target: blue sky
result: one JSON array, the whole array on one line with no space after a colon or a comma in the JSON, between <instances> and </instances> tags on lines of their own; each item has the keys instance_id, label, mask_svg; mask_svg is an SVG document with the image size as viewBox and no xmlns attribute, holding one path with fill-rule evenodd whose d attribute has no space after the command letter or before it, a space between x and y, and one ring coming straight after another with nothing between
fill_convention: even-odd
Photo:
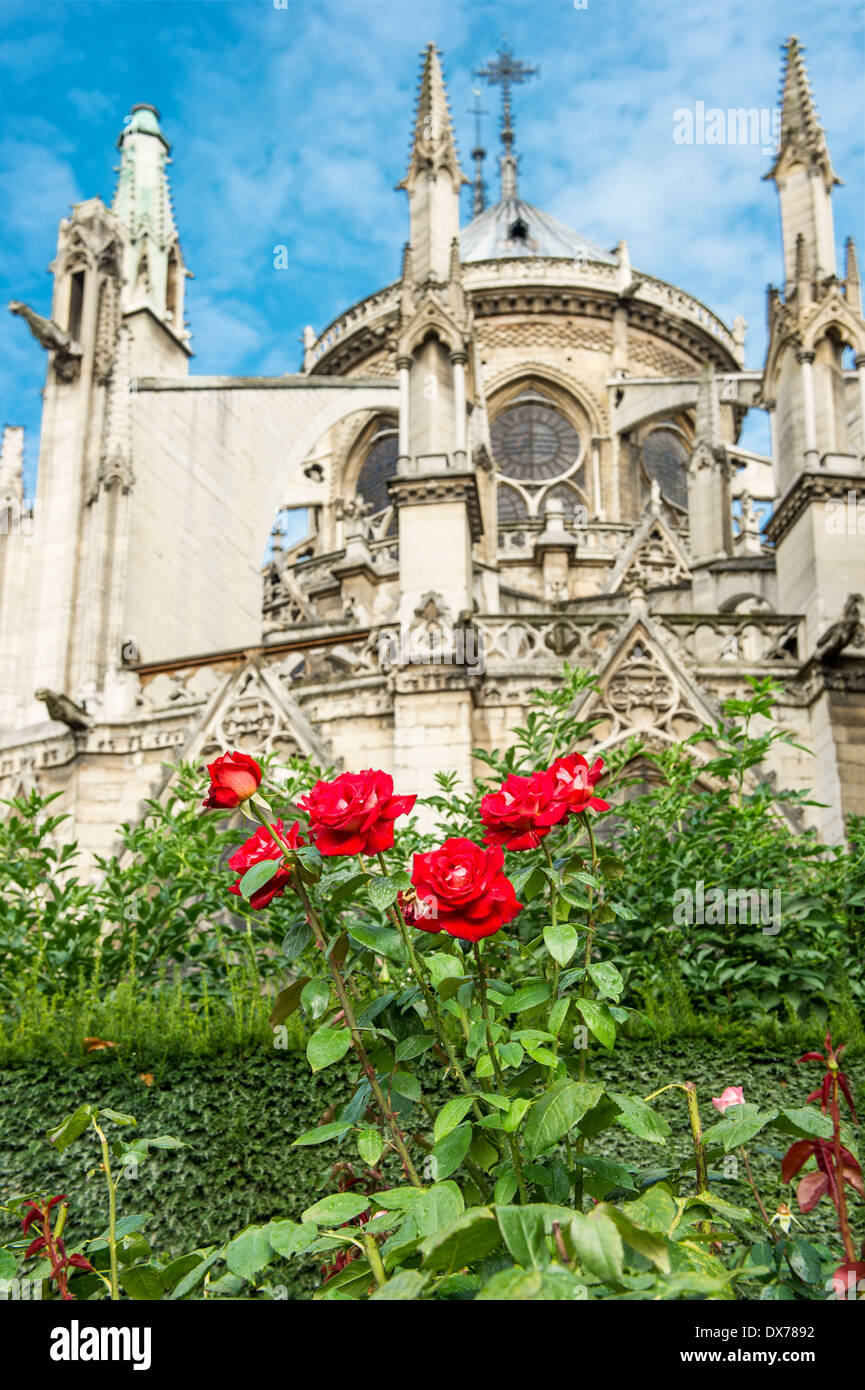
<instances>
[{"instance_id":1,"label":"blue sky","mask_svg":"<svg viewBox=\"0 0 865 1390\"><path fill-rule=\"evenodd\" d=\"M698 295L728 322L740 311L748 319L748 366L760 366L765 342L765 286L782 275L775 189L760 179L771 162L759 146L681 145L673 142L674 111L685 106L770 108L777 102L782 42L791 32L800 36L835 168L845 183L834 196L837 244L851 233L862 248L865 103L863 13L859 0L592 0L581 10L570 0L408 0L292 0L281 10L270 0L50 0L0 0L0 302L19 297L46 314L58 221L76 199L113 196L117 133L135 101L156 104L174 150L170 181L186 260L196 277L187 285L195 373L277 373L298 370L303 325L321 329L350 303L396 278L407 229L406 196L393 190L405 169L420 51L431 38L440 47L464 166L473 143L472 69L493 57L504 30L517 55L540 66L540 77L517 90L515 106L521 194L605 247L627 238L634 265ZM35 469L44 356L21 321L0 314L0 421L28 427L28 478ZM484 93L488 184L496 190L497 96ZM273 248L288 246L290 269L273 270Z\"/></svg>"}]
</instances>

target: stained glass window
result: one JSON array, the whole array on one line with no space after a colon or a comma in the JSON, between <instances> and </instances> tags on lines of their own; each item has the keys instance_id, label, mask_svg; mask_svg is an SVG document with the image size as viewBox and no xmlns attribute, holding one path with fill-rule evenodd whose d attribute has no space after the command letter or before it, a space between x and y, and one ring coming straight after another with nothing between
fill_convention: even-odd
<instances>
[{"instance_id":1,"label":"stained glass window","mask_svg":"<svg viewBox=\"0 0 865 1390\"><path fill-rule=\"evenodd\" d=\"M531 482L541 482L561 475L573 467L579 457L580 447L578 434L567 418L542 397L526 393L498 415L491 426L491 439L495 464L504 475Z\"/></svg>"},{"instance_id":2,"label":"stained glass window","mask_svg":"<svg viewBox=\"0 0 865 1390\"><path fill-rule=\"evenodd\" d=\"M498 520L503 523L513 522L517 523L526 521L527 515L527 508L524 499L514 488L500 482L497 489L498 497Z\"/></svg>"},{"instance_id":3,"label":"stained glass window","mask_svg":"<svg viewBox=\"0 0 865 1390\"><path fill-rule=\"evenodd\" d=\"M642 446L643 465L649 477L657 479L662 493L668 500L683 509L687 508L687 477L685 469L689 454L688 448L679 434L668 428L660 427L651 431Z\"/></svg>"},{"instance_id":4,"label":"stained glass window","mask_svg":"<svg viewBox=\"0 0 865 1390\"><path fill-rule=\"evenodd\" d=\"M357 484L357 492L370 507L369 516L379 514L391 505L387 487L387 479L395 477L397 470L398 446L398 435L396 431L379 434L373 442L360 471Z\"/></svg>"}]
</instances>

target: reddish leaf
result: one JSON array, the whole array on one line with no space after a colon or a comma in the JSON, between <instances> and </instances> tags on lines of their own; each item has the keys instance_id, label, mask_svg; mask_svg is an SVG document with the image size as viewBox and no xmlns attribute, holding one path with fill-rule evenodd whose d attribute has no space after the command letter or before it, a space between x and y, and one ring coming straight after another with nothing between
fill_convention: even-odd
<instances>
[{"instance_id":1,"label":"reddish leaf","mask_svg":"<svg viewBox=\"0 0 865 1390\"><path fill-rule=\"evenodd\" d=\"M783 1183L789 1183L800 1170L809 1157L815 1152L814 1142L810 1140L800 1140L793 1144L784 1157L781 1171Z\"/></svg>"},{"instance_id":2,"label":"reddish leaf","mask_svg":"<svg viewBox=\"0 0 865 1390\"><path fill-rule=\"evenodd\" d=\"M797 1198L800 1208L803 1213L810 1211L827 1192L830 1185L828 1176L821 1172L813 1172L802 1178L797 1187Z\"/></svg>"},{"instance_id":3,"label":"reddish leaf","mask_svg":"<svg viewBox=\"0 0 865 1390\"><path fill-rule=\"evenodd\" d=\"M46 1246L47 1242L45 1236L39 1236L30 1245L25 1252L25 1259L35 1254Z\"/></svg>"}]
</instances>

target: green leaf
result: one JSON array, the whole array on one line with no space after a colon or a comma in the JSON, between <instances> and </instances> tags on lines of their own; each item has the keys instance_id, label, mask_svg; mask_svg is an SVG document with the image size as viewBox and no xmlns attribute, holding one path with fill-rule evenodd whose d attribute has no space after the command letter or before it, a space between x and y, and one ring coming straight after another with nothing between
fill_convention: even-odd
<instances>
[{"instance_id":1,"label":"green leaf","mask_svg":"<svg viewBox=\"0 0 865 1390\"><path fill-rule=\"evenodd\" d=\"M347 928L350 936L361 945L379 955L388 957L402 963L404 956L403 944L400 934L394 929L390 927L366 925L352 922Z\"/></svg>"},{"instance_id":2,"label":"green leaf","mask_svg":"<svg viewBox=\"0 0 865 1390\"><path fill-rule=\"evenodd\" d=\"M546 1205L538 1204L529 1204L525 1206L502 1206L496 1208L496 1215L501 1232L508 1250L516 1262L526 1268L538 1270L545 1268L550 1262L550 1255L547 1246L545 1222Z\"/></svg>"},{"instance_id":3,"label":"green leaf","mask_svg":"<svg viewBox=\"0 0 865 1390\"><path fill-rule=\"evenodd\" d=\"M831 1118L814 1107L791 1108L785 1107L779 1112L777 1117L773 1122L774 1127L797 1138L830 1138L834 1132Z\"/></svg>"},{"instance_id":4,"label":"green leaf","mask_svg":"<svg viewBox=\"0 0 865 1390\"><path fill-rule=\"evenodd\" d=\"M431 1156L433 1170L436 1182L442 1181L459 1168L469 1150L472 1140L472 1125L464 1122L446 1134L440 1142L435 1143Z\"/></svg>"},{"instance_id":5,"label":"green leaf","mask_svg":"<svg viewBox=\"0 0 865 1390\"><path fill-rule=\"evenodd\" d=\"M316 1072L341 1059L351 1047L351 1036L348 1028L332 1028L324 1027L317 1030L309 1040L306 1051L313 1072Z\"/></svg>"},{"instance_id":6,"label":"green leaf","mask_svg":"<svg viewBox=\"0 0 865 1390\"><path fill-rule=\"evenodd\" d=\"M266 1227L250 1226L229 1242L225 1249L225 1261L230 1271L239 1277L251 1282L256 1274L270 1261L272 1254L271 1247Z\"/></svg>"},{"instance_id":7,"label":"green leaf","mask_svg":"<svg viewBox=\"0 0 865 1390\"><path fill-rule=\"evenodd\" d=\"M201 1283L210 1269L222 1256L222 1251L216 1251L207 1256L179 1281L170 1294L171 1301L185 1299Z\"/></svg>"},{"instance_id":8,"label":"green leaf","mask_svg":"<svg viewBox=\"0 0 865 1390\"><path fill-rule=\"evenodd\" d=\"M350 1123L342 1121L335 1121L317 1127L302 1134L293 1142L293 1146L312 1146L329 1141L342 1135L353 1127Z\"/></svg>"},{"instance_id":9,"label":"green leaf","mask_svg":"<svg viewBox=\"0 0 865 1390\"><path fill-rule=\"evenodd\" d=\"M368 883L368 892L370 900L379 911L383 911L396 901L399 890L399 884L388 878L380 876L371 876Z\"/></svg>"},{"instance_id":10,"label":"green leaf","mask_svg":"<svg viewBox=\"0 0 865 1390\"><path fill-rule=\"evenodd\" d=\"M605 856L600 859L599 864L600 869L604 876L614 880L621 879L624 875L626 866L622 860L613 856Z\"/></svg>"},{"instance_id":11,"label":"green leaf","mask_svg":"<svg viewBox=\"0 0 865 1390\"><path fill-rule=\"evenodd\" d=\"M507 1005L505 1011L511 1013L523 1012L537 1007L548 1000L551 993L549 985L545 983L539 983L520 987L513 995Z\"/></svg>"},{"instance_id":12,"label":"green leaf","mask_svg":"<svg viewBox=\"0 0 865 1390\"><path fill-rule=\"evenodd\" d=\"M790 1242L786 1252L789 1263L795 1274L806 1284L815 1285L821 1282L822 1266L820 1257L815 1248L800 1236Z\"/></svg>"},{"instance_id":13,"label":"green leaf","mask_svg":"<svg viewBox=\"0 0 865 1390\"><path fill-rule=\"evenodd\" d=\"M642 1099L615 1092L608 1092L609 1097L620 1110L618 1121L627 1129L638 1137L656 1143L664 1143L671 1134L670 1126L664 1118L658 1114Z\"/></svg>"},{"instance_id":14,"label":"green leaf","mask_svg":"<svg viewBox=\"0 0 865 1390\"><path fill-rule=\"evenodd\" d=\"M367 1127L359 1134L357 1143L359 1155L369 1167L374 1167L380 1159L383 1149L383 1140L378 1131L371 1127Z\"/></svg>"},{"instance_id":15,"label":"green leaf","mask_svg":"<svg viewBox=\"0 0 865 1390\"><path fill-rule=\"evenodd\" d=\"M504 1068L514 1068L520 1065L524 1056L524 1050L518 1042L509 1042L496 1044L496 1054Z\"/></svg>"},{"instance_id":16,"label":"green leaf","mask_svg":"<svg viewBox=\"0 0 865 1390\"><path fill-rule=\"evenodd\" d=\"M486 1257L502 1240L494 1212L488 1207L473 1207L445 1229L425 1239L420 1246L424 1267L433 1271L451 1273Z\"/></svg>"},{"instance_id":17,"label":"green leaf","mask_svg":"<svg viewBox=\"0 0 865 1390\"><path fill-rule=\"evenodd\" d=\"M452 1181L443 1181L436 1183L421 1195L420 1199L413 1209L413 1215L419 1236L425 1238L449 1226L461 1216L465 1209L465 1202L458 1185Z\"/></svg>"},{"instance_id":18,"label":"green leaf","mask_svg":"<svg viewBox=\"0 0 865 1390\"><path fill-rule=\"evenodd\" d=\"M587 1298L587 1287L575 1276L561 1265L550 1265L544 1270L526 1270L516 1265L494 1274L476 1296L475 1301L573 1301Z\"/></svg>"},{"instance_id":19,"label":"green leaf","mask_svg":"<svg viewBox=\"0 0 865 1390\"><path fill-rule=\"evenodd\" d=\"M4 1247L0 1247L0 1280L8 1281L16 1277L17 1269L17 1261L15 1256L11 1251Z\"/></svg>"},{"instance_id":20,"label":"green leaf","mask_svg":"<svg viewBox=\"0 0 865 1390\"><path fill-rule=\"evenodd\" d=\"M267 884L275 875L281 866L281 860L267 858L260 861L251 866L242 877L239 884L240 895L248 901L252 898L253 894Z\"/></svg>"},{"instance_id":21,"label":"green leaf","mask_svg":"<svg viewBox=\"0 0 865 1390\"><path fill-rule=\"evenodd\" d=\"M124 1125L137 1125L137 1119L133 1116L104 1107L99 1110L99 1115L104 1118L107 1118L117 1124Z\"/></svg>"},{"instance_id":22,"label":"green leaf","mask_svg":"<svg viewBox=\"0 0 865 1390\"><path fill-rule=\"evenodd\" d=\"M150 1264L141 1264L122 1269L119 1273L119 1283L131 1299L138 1301L157 1301L163 1298L166 1287L163 1281L163 1274Z\"/></svg>"},{"instance_id":23,"label":"green leaf","mask_svg":"<svg viewBox=\"0 0 865 1390\"><path fill-rule=\"evenodd\" d=\"M405 1071L396 1070L390 1079L390 1085L393 1091L399 1095L415 1102L421 1101L421 1086L417 1078Z\"/></svg>"},{"instance_id":24,"label":"green leaf","mask_svg":"<svg viewBox=\"0 0 865 1390\"><path fill-rule=\"evenodd\" d=\"M278 1220L270 1223L266 1229L271 1246L274 1251L285 1258L290 1258L307 1250L320 1237L315 1223L302 1224L289 1220Z\"/></svg>"},{"instance_id":25,"label":"green leaf","mask_svg":"<svg viewBox=\"0 0 865 1390\"><path fill-rule=\"evenodd\" d=\"M714 1125L703 1132L703 1144L721 1144L727 1153L748 1142L767 1125L777 1118L777 1110L761 1112L756 1104L744 1104L729 1107L723 1117Z\"/></svg>"},{"instance_id":26,"label":"green leaf","mask_svg":"<svg viewBox=\"0 0 865 1390\"><path fill-rule=\"evenodd\" d=\"M98 1116L98 1110L90 1104L85 1104L80 1107L72 1114L55 1127L46 1131L46 1136L58 1151L62 1152L87 1129L93 1119Z\"/></svg>"},{"instance_id":27,"label":"green leaf","mask_svg":"<svg viewBox=\"0 0 865 1390\"><path fill-rule=\"evenodd\" d=\"M550 922L544 928L543 936L545 944L551 956L561 966L566 966L577 950L579 939L577 931L569 924L562 922L554 924Z\"/></svg>"},{"instance_id":28,"label":"green leaf","mask_svg":"<svg viewBox=\"0 0 865 1390\"><path fill-rule=\"evenodd\" d=\"M303 989L309 981L309 976L303 975L276 996L273 1008L268 1020L271 1027L276 1028L289 1016L299 1008Z\"/></svg>"},{"instance_id":29,"label":"green leaf","mask_svg":"<svg viewBox=\"0 0 865 1390\"><path fill-rule=\"evenodd\" d=\"M436 1040L433 1033L414 1035L399 1043L394 1054L396 1062L407 1060L412 1060L434 1046Z\"/></svg>"},{"instance_id":30,"label":"green leaf","mask_svg":"<svg viewBox=\"0 0 865 1390\"><path fill-rule=\"evenodd\" d=\"M603 1093L603 1086L599 1084L580 1082L564 1079L557 1082L532 1105L525 1127L524 1137L529 1157L534 1158L560 1139L591 1109L595 1106Z\"/></svg>"},{"instance_id":31,"label":"green leaf","mask_svg":"<svg viewBox=\"0 0 865 1390\"><path fill-rule=\"evenodd\" d=\"M619 971L612 963L606 962L589 964L588 972L600 993L615 1000L619 998L624 988L624 981Z\"/></svg>"},{"instance_id":32,"label":"green leaf","mask_svg":"<svg viewBox=\"0 0 865 1390\"><path fill-rule=\"evenodd\" d=\"M570 1242L582 1268L589 1273L595 1275L605 1283L616 1285L622 1282L624 1253L622 1239L618 1229L608 1215L596 1209L588 1215L574 1213L569 1229Z\"/></svg>"},{"instance_id":33,"label":"green leaf","mask_svg":"<svg viewBox=\"0 0 865 1390\"><path fill-rule=\"evenodd\" d=\"M301 1001L304 1007L311 1015L314 1020L319 1019L327 1009L330 998L330 988L328 982L323 979L313 979L304 985L301 995Z\"/></svg>"},{"instance_id":34,"label":"green leaf","mask_svg":"<svg viewBox=\"0 0 865 1390\"><path fill-rule=\"evenodd\" d=\"M621 1210L613 1205L603 1203L595 1210L609 1219L615 1226L623 1240L637 1253L650 1260L659 1271L666 1274L670 1272L670 1257L666 1241L660 1236L641 1227Z\"/></svg>"},{"instance_id":35,"label":"green leaf","mask_svg":"<svg viewBox=\"0 0 865 1390\"><path fill-rule=\"evenodd\" d=\"M416 1270L401 1270L384 1284L378 1287L371 1296L371 1301L406 1300L413 1300L421 1297L429 1281L429 1275Z\"/></svg>"},{"instance_id":36,"label":"green leaf","mask_svg":"<svg viewBox=\"0 0 865 1390\"><path fill-rule=\"evenodd\" d=\"M566 1017L570 1006L571 1001L567 998L560 998L555 1003L550 1011L549 1020L549 1029L554 1037L558 1036L559 1032Z\"/></svg>"},{"instance_id":37,"label":"green leaf","mask_svg":"<svg viewBox=\"0 0 865 1390\"><path fill-rule=\"evenodd\" d=\"M443 1107L436 1118L433 1132L434 1142L437 1143L460 1124L474 1104L472 1097L462 1096L448 1101Z\"/></svg>"},{"instance_id":38,"label":"green leaf","mask_svg":"<svg viewBox=\"0 0 865 1390\"><path fill-rule=\"evenodd\" d=\"M301 1219L304 1223L313 1222L320 1226L339 1226L355 1218L368 1209L371 1202L370 1197L354 1193L338 1193L323 1198L302 1213Z\"/></svg>"},{"instance_id":39,"label":"green leaf","mask_svg":"<svg viewBox=\"0 0 865 1390\"><path fill-rule=\"evenodd\" d=\"M507 1133L513 1133L518 1129L530 1108L531 1102L528 1098L522 1097L514 1100L510 1105L507 1113L502 1120L502 1128Z\"/></svg>"},{"instance_id":40,"label":"green leaf","mask_svg":"<svg viewBox=\"0 0 865 1390\"><path fill-rule=\"evenodd\" d=\"M289 962L297 958L313 939L314 932L305 919L301 919L290 927L283 939L280 950L283 958Z\"/></svg>"},{"instance_id":41,"label":"green leaf","mask_svg":"<svg viewBox=\"0 0 865 1390\"><path fill-rule=\"evenodd\" d=\"M574 1003L581 1014L588 1029L607 1050L611 1051L614 1047L616 1035L616 1027L607 1005L589 999L578 999Z\"/></svg>"}]
</instances>

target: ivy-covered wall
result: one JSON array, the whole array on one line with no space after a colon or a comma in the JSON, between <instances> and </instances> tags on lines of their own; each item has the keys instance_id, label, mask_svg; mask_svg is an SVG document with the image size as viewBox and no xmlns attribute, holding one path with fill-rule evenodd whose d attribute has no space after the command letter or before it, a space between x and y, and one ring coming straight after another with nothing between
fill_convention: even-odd
<instances>
[{"instance_id":1,"label":"ivy-covered wall","mask_svg":"<svg viewBox=\"0 0 865 1390\"><path fill-rule=\"evenodd\" d=\"M199 1058L166 1062L149 1085L111 1053L98 1053L70 1071L34 1062L0 1070L0 1171L3 1196L34 1189L65 1193L71 1201L69 1236L94 1234L107 1223L107 1199L100 1173L85 1176L99 1162L97 1140L84 1136L60 1156L45 1139L45 1130L86 1100L135 1115L141 1136L168 1134L185 1141L187 1149L156 1153L135 1179L121 1185L120 1214L151 1212L147 1230L155 1249L178 1254L205 1244L219 1243L248 1224L282 1216L295 1218L323 1192L334 1188L330 1167L341 1158L359 1162L351 1143L292 1148L292 1140L321 1121L326 1108L349 1096L350 1064L331 1067L313 1077L303 1053L271 1051L232 1059ZM728 1085L743 1085L748 1101L802 1105L811 1087L809 1073L786 1052L744 1052L741 1045L687 1041L673 1047L620 1042L613 1056L594 1055L599 1075L617 1088L647 1093L670 1081L692 1079L696 1082L705 1127L717 1117L710 1100ZM603 1135L595 1151L645 1170L665 1168L665 1147L641 1142L617 1125ZM792 1190L781 1187L779 1169L785 1140L780 1136L756 1144L750 1158L767 1207L772 1211L781 1200L793 1201ZM803 1219L803 1231L835 1243L832 1207L825 1203ZM674 1142L686 1147L689 1131L676 1112L682 1096L677 1091L659 1098L658 1107L674 1124ZM306 1296L318 1279L313 1268L285 1274L290 1296ZM865 1089L865 1063L857 1056L847 1066L861 1106ZM421 1081L438 1090L438 1073L415 1067ZM12 1234L0 1226L0 1244ZM735 1197L735 1184L722 1190ZM400 1181L395 1165L390 1180Z\"/></svg>"}]
</instances>

